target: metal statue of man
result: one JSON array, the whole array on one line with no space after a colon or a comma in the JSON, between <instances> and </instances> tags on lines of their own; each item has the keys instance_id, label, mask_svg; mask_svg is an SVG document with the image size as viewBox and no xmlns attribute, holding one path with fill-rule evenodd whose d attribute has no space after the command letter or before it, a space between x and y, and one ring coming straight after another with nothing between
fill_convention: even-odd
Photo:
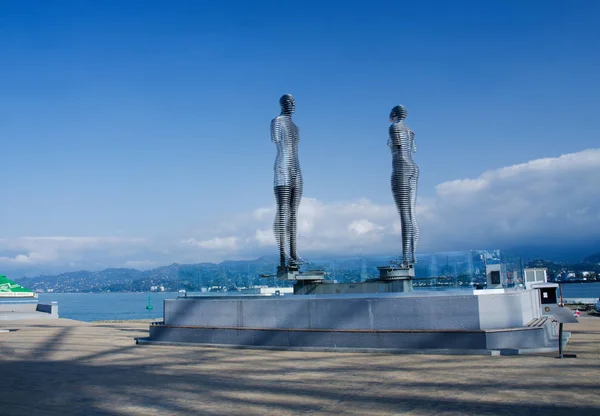
<instances>
[{"instance_id":1,"label":"metal statue of man","mask_svg":"<svg viewBox=\"0 0 600 416\"><path fill-rule=\"evenodd\" d=\"M394 199L401 221L403 260L403 265L408 266L408 263L416 263L415 249L419 236L419 231L416 219L416 204L419 170L411 154L417 151L414 134L403 121L407 116L407 111L401 104L391 109L388 145L392 154L393 171L391 177L391 186Z\"/></svg>"},{"instance_id":2,"label":"metal statue of man","mask_svg":"<svg viewBox=\"0 0 600 416\"><path fill-rule=\"evenodd\" d=\"M299 128L294 123L291 117L295 110L295 100L291 95L287 94L281 97L279 101L281 109L281 114L271 121L271 139L276 145L277 153L274 165L274 192L277 205L277 211L273 227L276 240L279 247L280 259L280 269L287 269L286 260L289 260L289 266L296 266L300 261L297 252L296 242L297 226L297 213L302 198L303 184L301 171L298 156ZM289 256L285 252L289 242Z\"/></svg>"}]
</instances>

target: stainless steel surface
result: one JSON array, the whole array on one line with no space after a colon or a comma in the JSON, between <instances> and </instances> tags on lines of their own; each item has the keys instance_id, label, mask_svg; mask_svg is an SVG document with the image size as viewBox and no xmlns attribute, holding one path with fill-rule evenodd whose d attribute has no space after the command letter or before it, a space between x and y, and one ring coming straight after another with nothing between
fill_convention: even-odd
<instances>
[{"instance_id":1,"label":"stainless steel surface","mask_svg":"<svg viewBox=\"0 0 600 416\"><path fill-rule=\"evenodd\" d=\"M392 163L393 169L391 177L391 189L401 222L402 238L402 261L405 265L416 262L415 252L419 237L419 230L416 218L416 204L419 170L412 157L412 153L416 152L415 135L403 121L407 116L407 111L401 104L392 109L390 116L389 139L387 143L392 154Z\"/></svg>"},{"instance_id":2,"label":"stainless steel surface","mask_svg":"<svg viewBox=\"0 0 600 416\"><path fill-rule=\"evenodd\" d=\"M301 171L298 156L299 129L292 120L292 115L295 110L295 100L291 95L287 94L280 97L281 114L271 121L271 139L276 145L277 153L274 165L274 190L277 206L277 211L273 227L280 254L280 267L285 268L287 263L294 265L300 262L297 252L296 242L297 224L297 213L302 198L303 184Z\"/></svg>"}]
</instances>

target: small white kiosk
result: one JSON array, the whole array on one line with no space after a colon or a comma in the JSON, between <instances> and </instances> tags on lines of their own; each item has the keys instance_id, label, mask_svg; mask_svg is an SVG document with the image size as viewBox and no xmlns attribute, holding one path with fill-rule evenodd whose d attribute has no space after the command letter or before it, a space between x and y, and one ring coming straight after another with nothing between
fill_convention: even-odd
<instances>
[{"instance_id":1,"label":"small white kiosk","mask_svg":"<svg viewBox=\"0 0 600 416\"><path fill-rule=\"evenodd\" d=\"M526 288L538 291L539 306L541 311L542 316L549 316L554 315L554 309L559 303L559 298L558 291L559 285L556 283L547 283L547 269L543 268L526 268L524 271L524 281Z\"/></svg>"}]
</instances>

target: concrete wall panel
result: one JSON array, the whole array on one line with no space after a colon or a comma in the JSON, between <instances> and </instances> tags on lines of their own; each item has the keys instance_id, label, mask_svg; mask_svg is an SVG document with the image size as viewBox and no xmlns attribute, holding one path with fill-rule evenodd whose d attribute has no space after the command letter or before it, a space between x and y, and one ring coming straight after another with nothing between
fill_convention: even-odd
<instances>
[{"instance_id":1,"label":"concrete wall panel","mask_svg":"<svg viewBox=\"0 0 600 416\"><path fill-rule=\"evenodd\" d=\"M532 297L530 291L521 291L501 294L490 294L478 295L479 301L479 309L481 329L492 329L513 328L522 327L535 317L534 309L532 303Z\"/></svg>"},{"instance_id":2,"label":"concrete wall panel","mask_svg":"<svg viewBox=\"0 0 600 416\"><path fill-rule=\"evenodd\" d=\"M430 330L451 329L469 330L515 328L523 326L536 316L535 297L528 291L509 293L495 293L475 295L443 295L413 294L406 296L340 295L325 296L295 295L280 297L248 298L239 297L222 299L206 298L168 299L164 301L164 321L166 325L185 326L207 326L212 327L284 329L314 328L319 329L373 329Z\"/></svg>"}]
</instances>

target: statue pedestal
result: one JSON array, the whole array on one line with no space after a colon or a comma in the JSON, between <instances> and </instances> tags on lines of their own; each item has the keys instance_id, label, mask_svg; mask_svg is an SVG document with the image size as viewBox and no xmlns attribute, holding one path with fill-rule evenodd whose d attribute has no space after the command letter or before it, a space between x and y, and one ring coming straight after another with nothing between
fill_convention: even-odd
<instances>
[{"instance_id":1,"label":"statue pedestal","mask_svg":"<svg viewBox=\"0 0 600 416\"><path fill-rule=\"evenodd\" d=\"M291 281L323 281L325 278L325 271L313 271L301 272L298 270L282 269L284 270L278 270L277 277L278 280Z\"/></svg>"},{"instance_id":2,"label":"statue pedestal","mask_svg":"<svg viewBox=\"0 0 600 416\"><path fill-rule=\"evenodd\" d=\"M295 281L294 288L294 294L304 294L312 292L325 281L325 272L321 270L312 270L304 272L300 272L298 265L291 265L286 267L278 267L277 272L277 279L285 281Z\"/></svg>"},{"instance_id":3,"label":"statue pedestal","mask_svg":"<svg viewBox=\"0 0 600 416\"><path fill-rule=\"evenodd\" d=\"M305 272L301 272L298 265L290 265L288 266L280 266L277 268L277 272L276 276L278 280L289 281L321 281L325 280L325 272L321 270L310 270ZM272 275L260 275L266 278L273 277Z\"/></svg>"},{"instance_id":4,"label":"statue pedestal","mask_svg":"<svg viewBox=\"0 0 600 416\"><path fill-rule=\"evenodd\" d=\"M357 283L338 283L325 280L325 271L319 270L310 270L305 272L301 272L298 265L281 266L277 268L277 273L275 276L271 275L263 275L263 277L268 277L272 278L276 276L279 281L294 281L294 295L319 295L342 294L375 293L389 293L412 292L412 280L415 275L414 264L407 264L383 266L378 267L380 274L379 278L369 280Z\"/></svg>"},{"instance_id":5,"label":"statue pedestal","mask_svg":"<svg viewBox=\"0 0 600 416\"><path fill-rule=\"evenodd\" d=\"M406 265L404 264L398 265L380 266L378 267L380 274L379 280L409 280L415 277L415 271L413 262Z\"/></svg>"}]
</instances>

